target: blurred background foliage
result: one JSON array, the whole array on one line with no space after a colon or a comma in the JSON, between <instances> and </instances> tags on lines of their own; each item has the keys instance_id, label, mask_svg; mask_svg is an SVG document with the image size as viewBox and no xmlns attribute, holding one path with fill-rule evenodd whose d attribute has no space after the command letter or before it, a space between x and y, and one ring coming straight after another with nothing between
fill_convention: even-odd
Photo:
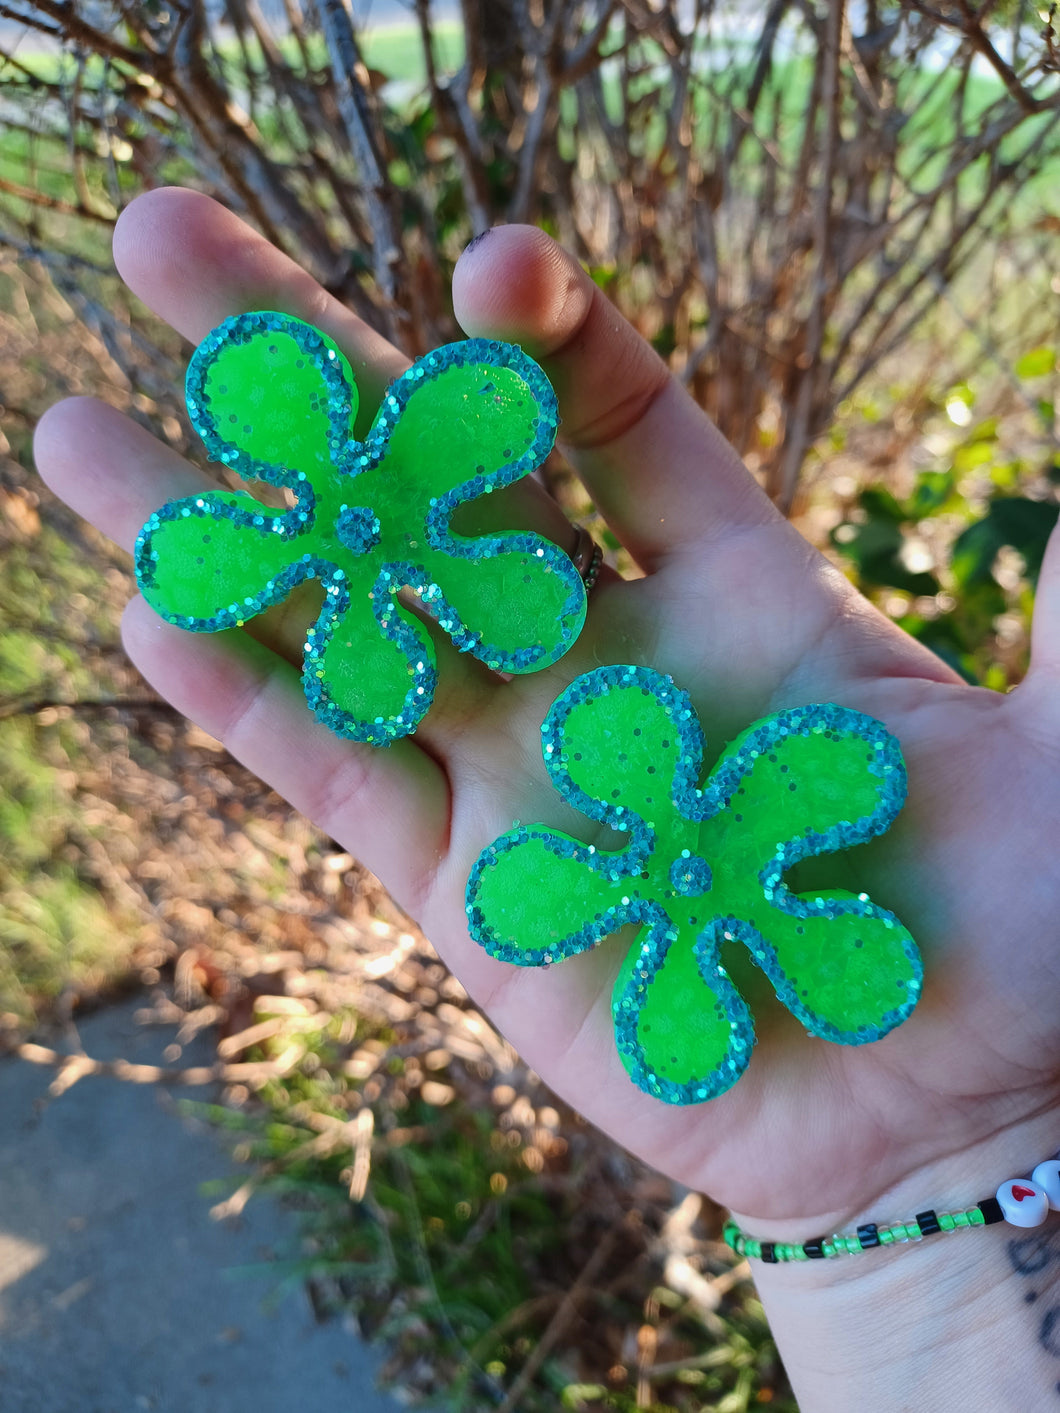
<instances>
[{"instance_id":1,"label":"blurred background foliage","mask_svg":"<svg viewBox=\"0 0 1060 1413\"><path fill-rule=\"evenodd\" d=\"M157 0L134 6L102 0L0 0L0 1021L8 1046L120 984L145 985L181 1037L217 1027L221 1108L252 1175L219 1205L231 1215L259 1185L294 1194L310 1208L305 1246L288 1273L390 1340L392 1378L462 1408L744 1409L793 1406L746 1275L719 1247L714 1207L641 1169L562 1108L492 1031L375 881L137 682L121 657L117 620L131 587L127 558L54 502L33 474L30 437L35 418L59 395L105 397L181 452L198 457L180 396L188 349L123 290L109 263L110 227L137 192L174 181L206 191L246 218L412 356L457 335L448 292L454 263L469 238L499 221L534 221L565 243L715 419L780 506L885 611L975 683L1007 691L1026 670L1034 583L1057 510L1057 417L1060 35L1054 6L989 0L460 0ZM556 495L620 552L558 456L546 470Z\"/></svg>"}]
</instances>

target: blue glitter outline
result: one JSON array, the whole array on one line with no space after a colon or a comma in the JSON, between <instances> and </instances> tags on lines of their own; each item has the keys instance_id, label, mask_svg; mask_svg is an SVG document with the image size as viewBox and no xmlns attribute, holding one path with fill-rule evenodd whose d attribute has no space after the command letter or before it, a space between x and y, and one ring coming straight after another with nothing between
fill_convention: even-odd
<instances>
[{"instance_id":1,"label":"blue glitter outline","mask_svg":"<svg viewBox=\"0 0 1060 1413\"><path fill-rule=\"evenodd\" d=\"M632 945L640 954L625 985L621 986L621 970L613 990L611 1010L618 1053L633 1083L642 1091L669 1104L681 1106L708 1101L731 1088L747 1069L756 1039L752 1014L743 996L731 982L715 948L707 942L710 926L698 935L692 945L699 975L711 997L715 998L729 1024L729 1038L724 1057L705 1076L683 1083L657 1075L649 1066L637 1033L648 989L662 969L671 946L680 937L680 927L658 903L644 899L647 930L640 932ZM725 919L714 919L714 926Z\"/></svg>"},{"instance_id":2,"label":"blue glitter outline","mask_svg":"<svg viewBox=\"0 0 1060 1413\"><path fill-rule=\"evenodd\" d=\"M638 688L656 698L672 722L681 743L669 795L676 811L687 823L702 823L729 807L741 782L781 737L822 731L853 734L873 747L877 758L865 768L880 780L877 807L856 821L841 820L823 833L812 829L782 845L758 875L765 903L793 917L867 916L898 927L904 935L903 950L912 971L903 1003L886 1012L877 1024L845 1032L820 1017L799 998L773 947L752 924L735 917L713 918L699 932L693 945L700 976L728 1016L733 1039L724 1060L710 1075L683 1085L660 1077L649 1069L636 1035L642 1001L629 1006L638 974L644 990L659 972L663 958L616 986L611 1005L619 1052L632 1079L644 1091L675 1105L701 1102L727 1090L745 1070L754 1044L753 1022L744 999L729 981L720 956L723 941L741 941L772 985L778 999L810 1032L835 1043L862 1044L880 1038L909 1016L919 997L923 974L919 951L899 919L864 896L799 896L782 884L782 874L801 859L852 847L886 831L901 808L906 796L906 774L898 742L875 718L829 703L787 709L755 723L725 749L702 789L697 786L703 765L704 737L690 698L667 677L651 669L615 664L578 677L554 702L541 729L544 761L554 788L586 817L630 835L628 849L609 854L542 826L516 827L479 856L469 878L466 897L469 932L492 956L521 965L541 965L583 952L623 924L637 920L648 925L632 944L642 955L679 927L657 900L631 894L555 945L523 949L501 941L475 900L480 879L506 853L533 838L560 857L572 858L619 883L639 872L655 845L656 833L630 808L597 800L575 783L567 772L563 738L567 720L576 705L618 689Z\"/></svg>"},{"instance_id":3,"label":"blue glitter outline","mask_svg":"<svg viewBox=\"0 0 1060 1413\"><path fill-rule=\"evenodd\" d=\"M327 598L319 616L307 633L303 681L306 698L317 719L339 735L373 745L384 746L414 731L430 706L438 681L433 647L428 636L413 616L401 608L396 596L398 591L385 583L385 568L380 571L373 585L372 614L384 640L394 643L403 653L410 668L410 684L400 715L371 719L355 717L335 702L325 678L318 676L313 664L321 661L342 619L352 605L347 580L344 571L334 570L331 584L324 584Z\"/></svg>"},{"instance_id":4,"label":"blue glitter outline","mask_svg":"<svg viewBox=\"0 0 1060 1413\"><path fill-rule=\"evenodd\" d=\"M558 857L570 857L617 884L640 873L655 846L655 832L634 810L593 798L579 788L566 771L563 738L569 715L587 699L608 693L612 687L638 687L656 696L656 682L670 682L648 669L622 665L601 667L576 679L553 702L541 727L543 760L555 788L584 816L630 838L625 848L614 851L602 850L544 826L515 827L483 851L473 866L466 890L466 907L471 935L494 957L521 966L538 966L560 961L584 951L626 923L640 920L635 912L636 902L617 903L576 933L552 946L537 948L517 948L501 940L474 900L479 880L486 869L496 866L499 858L534 837ZM704 741L696 718L692 715L693 729L681 738L701 765ZM679 732L688 731L687 722L674 724ZM600 684L600 691L584 689L588 683Z\"/></svg>"},{"instance_id":5,"label":"blue glitter outline","mask_svg":"<svg viewBox=\"0 0 1060 1413\"><path fill-rule=\"evenodd\" d=\"M391 436L411 398L425 385L450 369L480 365L508 369L521 378L538 410L534 439L523 454L493 470L471 476L441 497L431 497L424 521L425 537L431 548L455 559L488 560L510 553L522 553L541 561L541 570L558 574L568 587L567 597L556 618L561 633L551 649L540 643L508 651L483 640L483 635L468 628L424 565L401 567L414 571L406 581L459 650L471 653L493 670L521 674L543 669L563 657L580 635L588 603L584 583L568 555L554 543L531 531L467 537L454 535L449 524L458 506L517 482L545 462L554 445L559 419L555 393L541 368L518 346L487 339L473 339L441 346L417 361L390 385L364 443L351 443L336 466L340 473L356 477L379 468L385 460Z\"/></svg>"},{"instance_id":6,"label":"blue glitter outline","mask_svg":"<svg viewBox=\"0 0 1060 1413\"><path fill-rule=\"evenodd\" d=\"M300 583L317 576L324 562L308 554L291 560L281 573L268 580L256 595L246 597L241 605L233 604L208 617L172 613L152 603L158 555L154 547L154 534L166 524L197 518L209 523L223 520L258 533L265 539L272 533L291 545L315 523L315 493L308 481L297 506L286 512L273 512L251 497L240 492L209 492L168 502L148 518L137 537L134 548L134 569L139 588L156 612L167 621L190 632L214 632L242 624L283 599ZM245 504L236 504L221 497L241 496Z\"/></svg>"},{"instance_id":7,"label":"blue glitter outline","mask_svg":"<svg viewBox=\"0 0 1060 1413\"><path fill-rule=\"evenodd\" d=\"M834 703L815 703L778 712L752 725L728 745L709 776L697 806L697 818L704 822L730 806L742 781L783 737L833 733L859 738L872 748L876 760L865 764L866 773L879 779L877 807L855 821L841 820L823 832L812 829L782 844L758 875L766 903L794 919L861 917L878 920L905 933L902 949L911 970L903 1002L884 1013L876 1024L846 1032L823 1018L802 1000L779 961L774 945L750 924L740 920L732 932L750 951L755 962L769 980L779 1001L813 1034L836 1044L859 1045L879 1039L907 1019L918 1002L923 983L923 965L919 950L896 915L862 895L842 896L841 891L796 895L781 879L799 861L850 849L886 832L904 805L907 793L907 775L899 744L878 719Z\"/></svg>"},{"instance_id":8,"label":"blue glitter outline","mask_svg":"<svg viewBox=\"0 0 1060 1413\"><path fill-rule=\"evenodd\" d=\"M317 718L337 735L375 745L386 745L413 732L432 705L437 678L435 653L429 635L396 599L401 587L412 589L460 651L470 652L495 670L522 674L544 668L565 655L580 634L586 607L585 585L568 555L552 542L531 532L472 537L454 537L448 524L458 505L517 481L541 464L553 446L559 416L554 392L540 367L516 346L480 339L442 346L415 363L390 386L364 443L351 438L351 423L359 404L356 384L348 362L327 337L306 322L274 311L257 311L232 317L210 332L194 352L186 376L188 413L210 456L246 479L288 487L298 495L298 506L274 520L292 540L314 525L317 497L308 473L253 457L220 432L210 409L208 378L225 348L272 333L289 336L322 376L327 396L329 476L353 478L382 465L391 435L414 392L454 366L506 367L521 377L538 412L533 442L524 454L491 472L470 477L442 497L432 498L423 524L427 543L450 558L484 560L522 552L565 581L569 593L555 620L559 633L551 648L540 642L508 651L485 641L481 633L469 629L425 567L408 562L383 562L373 586L373 616L383 637L403 652L412 680L400 712L385 718L358 718L338 706L317 669L341 619L352 606L345 570L330 560L307 554L265 584L259 593L206 619L157 610L164 619L190 631L210 632L239 625L284 598L297 584L316 577L325 585L326 601L307 633L302 677L307 700ZM234 507L207 494L168 503L148 519L136 542L136 578L147 595L155 583L153 533L164 524L192 513L259 528L255 511Z\"/></svg>"},{"instance_id":9,"label":"blue glitter outline","mask_svg":"<svg viewBox=\"0 0 1060 1413\"><path fill-rule=\"evenodd\" d=\"M538 947L519 947L504 941L491 925L476 900L479 882L485 872L497 866L503 856L532 841L537 841L557 857L573 859L615 886L618 893L621 880L640 873L651 846L651 840L646 848L634 840L626 850L615 852L599 850L561 833L538 826L528 827L517 826L481 852L472 868L466 890L466 910L470 934L493 958L524 967L548 966L588 950L627 923L637 921L636 900L619 901L605 908L581 928L558 942Z\"/></svg>"},{"instance_id":10,"label":"blue glitter outline","mask_svg":"<svg viewBox=\"0 0 1060 1413\"><path fill-rule=\"evenodd\" d=\"M353 370L339 349L315 327L292 316L262 309L230 317L208 333L192 354L185 378L185 397L190 419L212 460L230 467L245 480L259 480L268 484L299 489L298 482L310 479L305 472L248 455L236 442L222 435L210 410L210 400L206 384L220 354L232 345L242 346L267 333L286 335L310 359L320 374L327 396L327 454L331 467L338 468L343 455L352 438L352 424L360 402Z\"/></svg>"}]
</instances>

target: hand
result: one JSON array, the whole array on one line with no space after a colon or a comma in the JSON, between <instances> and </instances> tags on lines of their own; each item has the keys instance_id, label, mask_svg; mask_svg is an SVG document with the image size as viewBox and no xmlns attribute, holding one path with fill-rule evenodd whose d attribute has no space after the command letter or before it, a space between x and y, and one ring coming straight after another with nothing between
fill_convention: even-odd
<instances>
[{"instance_id":1,"label":"hand","mask_svg":"<svg viewBox=\"0 0 1060 1413\"><path fill-rule=\"evenodd\" d=\"M509 226L476 243L460 261L453 286L457 316L468 334L516 340L541 362L559 392L563 441L592 498L646 574L628 583L606 572L592 593L585 634L555 669L505 682L439 640L439 696L416 736L383 750L343 742L311 719L297 675L308 611L299 599L246 632L200 638L169 627L135 599L123 628L129 655L158 690L372 869L415 916L465 985L527 1059L573 1106L657 1167L761 1222L833 1229L892 1188L971 1162L969 1203L1050 1153L1060 1137L1047 1121L1060 1095L1060 867L1060 538L1055 537L1042 574L1029 678L1008 697L970 687L878 613L779 516L712 425L570 258L537 230ZM606 662L640 662L670 673L691 695L713 748L758 717L786 706L832 700L880 718L901 742L909 770L909 802L889 836L857 852L850 878L908 925L925 953L926 990L914 1017L880 1043L849 1049L811 1039L768 994L752 1000L759 1038L748 1072L729 1093L695 1109L672 1109L634 1089L614 1052L610 990L628 938L542 972L495 963L466 934L463 887L477 854L516 818L573 826L539 759L539 726L552 700L576 674ZM168 189L139 198L118 222L115 259L130 288L195 343L226 316L258 307L286 310L326 330L349 354L368 413L405 360L280 253L206 197ZM111 408L83 398L55 406L40 423L36 446L40 472L69 503L128 549L152 509L211 484L208 478ZM573 535L545 494L525 485L511 501L519 515L567 546Z\"/></svg>"}]
</instances>

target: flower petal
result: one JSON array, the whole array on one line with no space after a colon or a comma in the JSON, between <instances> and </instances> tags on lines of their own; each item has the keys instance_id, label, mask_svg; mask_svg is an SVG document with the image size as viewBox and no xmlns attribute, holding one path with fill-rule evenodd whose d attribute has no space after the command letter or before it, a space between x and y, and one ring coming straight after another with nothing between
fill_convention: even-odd
<instances>
[{"instance_id":1,"label":"flower petal","mask_svg":"<svg viewBox=\"0 0 1060 1413\"><path fill-rule=\"evenodd\" d=\"M651 669L622 665L602 667L580 677L553 703L542 729L546 764L557 789L580 811L619 830L657 830L664 836L680 827L679 813L690 813L699 795L696 786L702 766L703 736L689 699L669 678Z\"/></svg>"},{"instance_id":2,"label":"flower petal","mask_svg":"<svg viewBox=\"0 0 1060 1413\"><path fill-rule=\"evenodd\" d=\"M318 620L307 635L303 679L307 699L318 719L342 737L382 746L413 732L432 702L436 679L434 648L422 624L398 603L389 587L385 570L375 581L370 596L359 593L352 602L350 581L342 570L330 568L321 576L327 598Z\"/></svg>"},{"instance_id":3,"label":"flower petal","mask_svg":"<svg viewBox=\"0 0 1060 1413\"><path fill-rule=\"evenodd\" d=\"M708 824L701 837L713 856L724 854L727 874L737 876L760 871L768 899L784 871L801 859L862 843L887 829L905 801L906 775L898 743L880 722L857 712L830 703L786 710L757 723L728 746L709 778L699 807Z\"/></svg>"},{"instance_id":4,"label":"flower petal","mask_svg":"<svg viewBox=\"0 0 1060 1413\"><path fill-rule=\"evenodd\" d=\"M867 897L836 889L824 894L795 895L784 890L783 911L770 910L766 942L751 928L736 927L734 934L742 937L773 984L779 999L813 1034L836 1043L858 1045L879 1039L908 1017L918 1001L924 977L920 954L910 935L894 915L873 904Z\"/></svg>"},{"instance_id":5,"label":"flower petal","mask_svg":"<svg viewBox=\"0 0 1060 1413\"><path fill-rule=\"evenodd\" d=\"M586 602L583 581L568 556L550 542L532 533L484 537L476 542L476 555L458 560L432 549L419 556L424 577L410 579L426 606L459 649L470 652L494 670L515 673L535 671L561 658L576 640L584 623Z\"/></svg>"},{"instance_id":6,"label":"flower petal","mask_svg":"<svg viewBox=\"0 0 1060 1413\"><path fill-rule=\"evenodd\" d=\"M317 329L287 315L265 310L232 317L211 332L195 350L187 372L186 392L189 414L212 459L231 466L242 478L298 487L307 479L321 490L333 464L345 453L358 400L351 368L337 346Z\"/></svg>"},{"instance_id":7,"label":"flower petal","mask_svg":"<svg viewBox=\"0 0 1060 1413\"><path fill-rule=\"evenodd\" d=\"M524 966L545 966L585 951L629 921L629 898L623 896L622 880L639 865L631 854L608 854L541 827L516 827L482 852L473 869L467 887L467 910L470 935L498 959Z\"/></svg>"},{"instance_id":8,"label":"flower petal","mask_svg":"<svg viewBox=\"0 0 1060 1413\"><path fill-rule=\"evenodd\" d=\"M705 938L695 943L692 936L655 907L632 947L614 985L612 1005L618 1051L630 1076L641 1089L666 1102L681 1105L709 1100L731 1087L747 1067L754 1042L753 1023L747 1006L718 963L716 947Z\"/></svg>"},{"instance_id":9,"label":"flower petal","mask_svg":"<svg viewBox=\"0 0 1060 1413\"><path fill-rule=\"evenodd\" d=\"M417 507L435 545L444 542L450 515L458 504L518 479L541 464L553 446L558 419L555 396L540 367L516 346L478 339L440 347L418 361L390 386L369 436L361 448L352 448L343 469L360 475L386 461L380 477L373 477L369 499L381 521L406 522L409 507Z\"/></svg>"},{"instance_id":10,"label":"flower petal","mask_svg":"<svg viewBox=\"0 0 1060 1413\"><path fill-rule=\"evenodd\" d=\"M245 622L281 599L311 571L307 556L299 555L299 537L304 535L312 517L302 520L297 511L272 512L242 493L216 492L169 502L147 520L134 548L137 584L152 607L171 623L195 631L215 631Z\"/></svg>"}]
</instances>

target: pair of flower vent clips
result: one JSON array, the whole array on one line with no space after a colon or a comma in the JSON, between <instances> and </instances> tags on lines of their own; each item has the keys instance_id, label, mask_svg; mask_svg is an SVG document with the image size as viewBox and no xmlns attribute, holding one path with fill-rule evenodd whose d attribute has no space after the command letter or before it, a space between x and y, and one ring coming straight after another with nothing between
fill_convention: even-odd
<instances>
[{"instance_id":1,"label":"pair of flower vent clips","mask_svg":"<svg viewBox=\"0 0 1060 1413\"><path fill-rule=\"evenodd\" d=\"M859 892L792 892L784 875L801 860L854 846L886 830L904 802L907 778L898 743L877 720L831 703L789 708L754 723L728 745L704 779L704 737L690 699L670 678L645 666L616 664L579 675L553 703L541 728L544 763L555 789L587 819L586 837L621 837L618 847L596 846L541 825L516 825L481 852L466 887L468 930L491 955L519 966L546 966L585 951L629 922L639 928L614 985L612 1007L618 1053L637 1086L670 1105L703 1102L727 1090L746 1069L755 1040L751 1012L722 964L723 944L743 943L785 1007L816 1037L852 1046L878 1039L910 1015L923 983L919 951L899 919ZM540 535L519 531L463 535L451 528L456 508L517 481L542 464L552 448L559 420L555 395L542 370L518 347L482 339L452 344L422 357L390 386L365 440L352 437L359 396L349 363L325 334L285 314L258 311L229 319L199 344L187 372L187 406L210 456L245 480L286 489L293 506L275 510L241 492L218 490L167 503L147 520L136 545L136 576L147 601L169 622L196 632L240 626L313 578L323 587L324 603L304 642L305 698L319 720L342 737L382 747L415 731L432 704L438 670L431 635L399 594L408 589L456 646L502 674L532 673L558 661L579 637L586 613L586 583L568 554Z\"/></svg>"}]
</instances>

